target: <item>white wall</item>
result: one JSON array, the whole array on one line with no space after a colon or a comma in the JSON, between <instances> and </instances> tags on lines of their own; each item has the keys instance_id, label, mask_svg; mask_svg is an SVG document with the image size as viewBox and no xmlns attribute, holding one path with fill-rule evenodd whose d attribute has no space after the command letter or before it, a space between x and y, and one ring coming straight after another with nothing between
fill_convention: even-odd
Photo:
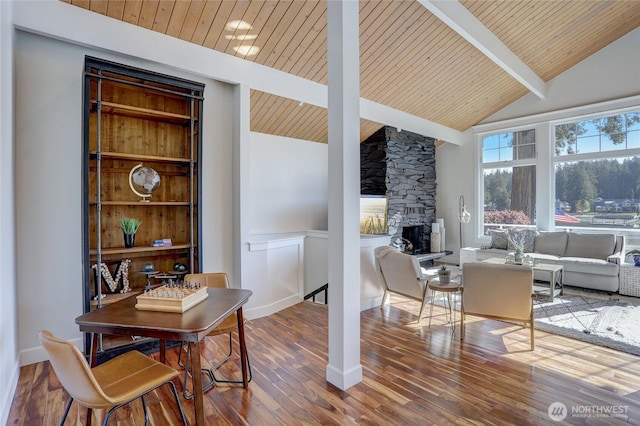
<instances>
[{"instance_id":1,"label":"white wall","mask_svg":"<svg viewBox=\"0 0 640 426\"><path fill-rule=\"evenodd\" d=\"M548 82L547 98L542 100L531 94L527 95L486 119L483 123L488 123L606 101L640 94L640 27ZM459 147L447 143L436 150L437 195L436 202L438 217L444 217L447 224L447 246L458 248L459 230L455 219L459 195L464 194L468 209L472 215L472 222L464 227L465 245L480 246L482 242L476 232L482 212L482 203L475 191L477 167L475 163L473 138L469 136L468 142Z\"/></svg>"},{"instance_id":2,"label":"white wall","mask_svg":"<svg viewBox=\"0 0 640 426\"><path fill-rule=\"evenodd\" d=\"M259 133L251 133L251 170L251 234L265 234L307 230L312 229L327 229L328 145Z\"/></svg>"},{"instance_id":3,"label":"white wall","mask_svg":"<svg viewBox=\"0 0 640 426\"><path fill-rule=\"evenodd\" d=\"M16 294L15 241L14 181L13 112L13 45L12 2L0 2L0 295L0 423L5 425L19 373L18 356L18 339L16 317L17 313Z\"/></svg>"},{"instance_id":4,"label":"white wall","mask_svg":"<svg viewBox=\"0 0 640 426\"><path fill-rule=\"evenodd\" d=\"M233 216L231 209L231 140L228 125L232 119L228 106L231 100L231 86L184 74L147 62L105 53L19 31L16 40L16 166L17 260L18 332L22 363L26 364L46 359L37 339L38 330L45 327L62 338L81 342L81 335L73 319L82 313L82 242L81 227L82 201L81 197L82 157L82 74L85 54L204 82L207 86L205 91L203 142L203 269L232 271L232 255L229 246Z\"/></svg>"}]
</instances>

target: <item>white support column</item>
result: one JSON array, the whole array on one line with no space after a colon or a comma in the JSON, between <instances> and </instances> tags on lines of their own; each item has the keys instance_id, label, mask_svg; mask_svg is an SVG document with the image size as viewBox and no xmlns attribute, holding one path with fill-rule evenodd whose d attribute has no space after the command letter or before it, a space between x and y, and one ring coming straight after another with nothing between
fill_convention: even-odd
<instances>
[{"instance_id":1,"label":"white support column","mask_svg":"<svg viewBox=\"0 0 640 426\"><path fill-rule=\"evenodd\" d=\"M329 0L327 4L328 68L328 141L329 185L328 192L329 304L329 359L327 367L327 381L343 390L362 381L362 367L360 363L360 247L359 214L360 174L359 119L359 4L357 0Z\"/></svg>"},{"instance_id":2,"label":"white support column","mask_svg":"<svg viewBox=\"0 0 640 426\"><path fill-rule=\"evenodd\" d=\"M250 184L249 180L250 152L250 87L243 84L234 85L233 100L233 132L232 137L233 145L232 149L233 167L233 257L234 261L233 272L233 283L235 288L245 288L243 281L247 274L243 273L246 267L244 260L248 255L248 246L250 227Z\"/></svg>"}]
</instances>

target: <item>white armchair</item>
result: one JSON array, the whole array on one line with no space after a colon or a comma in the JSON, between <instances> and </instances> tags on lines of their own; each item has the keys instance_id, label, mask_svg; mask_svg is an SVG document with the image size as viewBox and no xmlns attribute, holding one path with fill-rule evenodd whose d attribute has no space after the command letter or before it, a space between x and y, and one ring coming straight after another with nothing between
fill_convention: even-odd
<instances>
[{"instance_id":1,"label":"white armchair","mask_svg":"<svg viewBox=\"0 0 640 426\"><path fill-rule=\"evenodd\" d=\"M533 292L533 273L532 268L526 266L470 262L464 264L461 311L461 341L465 335L465 315L481 316L486 318L516 321L522 321L524 326L529 325L531 330L531 350L534 350L534 331L533 300L536 296Z\"/></svg>"},{"instance_id":2,"label":"white armchair","mask_svg":"<svg viewBox=\"0 0 640 426\"><path fill-rule=\"evenodd\" d=\"M376 267L379 277L384 288L384 292L381 304L382 309L386 299L390 292L396 293L409 298L417 300L421 302L421 306L418 318L418 322L420 321L428 296L427 278L423 274L419 263L414 256L400 252L394 248L389 246L378 247L374 250Z\"/></svg>"}]
</instances>

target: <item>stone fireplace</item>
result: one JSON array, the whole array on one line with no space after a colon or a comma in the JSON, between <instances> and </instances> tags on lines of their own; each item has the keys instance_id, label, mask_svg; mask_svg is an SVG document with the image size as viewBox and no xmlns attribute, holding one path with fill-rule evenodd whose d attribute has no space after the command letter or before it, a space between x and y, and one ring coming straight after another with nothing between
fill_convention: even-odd
<instances>
[{"instance_id":1,"label":"stone fireplace","mask_svg":"<svg viewBox=\"0 0 640 426\"><path fill-rule=\"evenodd\" d=\"M406 131L400 131L392 127L383 127L360 145L361 167L361 194L366 195L385 195L388 200L389 233L393 244L400 243L403 236L403 228L407 228L404 232L405 237L410 234L412 239L418 239L420 247L414 249L428 252L430 247L431 224L436 221L435 201L436 192L435 143L434 139Z\"/></svg>"}]
</instances>

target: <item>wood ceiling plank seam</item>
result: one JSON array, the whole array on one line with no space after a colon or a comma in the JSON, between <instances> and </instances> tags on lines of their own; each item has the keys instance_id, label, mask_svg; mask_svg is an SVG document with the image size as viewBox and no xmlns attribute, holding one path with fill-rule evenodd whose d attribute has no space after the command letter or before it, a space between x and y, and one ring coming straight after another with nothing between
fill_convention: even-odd
<instances>
[{"instance_id":1,"label":"wood ceiling plank seam","mask_svg":"<svg viewBox=\"0 0 640 426\"><path fill-rule=\"evenodd\" d=\"M155 19L155 15L159 5L159 0L149 0L142 2L142 7L140 11L140 16L137 25L143 28L147 29L152 30L154 23Z\"/></svg>"},{"instance_id":2,"label":"wood ceiling plank seam","mask_svg":"<svg viewBox=\"0 0 640 426\"><path fill-rule=\"evenodd\" d=\"M498 76L492 78L497 78L508 74L502 70L502 69L485 58L481 55L477 55L473 62L469 64L469 60L464 57L469 55L468 51L473 48L468 45L459 45L451 52L458 58L448 62L442 61L433 69L433 74L438 75L446 75L448 79L446 83L442 82L437 79L433 80L429 73L422 73L418 75L408 75L414 81L418 87L427 87L435 89L423 94L433 96L438 96L442 93L451 93L451 87L458 87L463 83L469 83L473 78L468 74L482 75L486 73L488 68Z\"/></svg>"},{"instance_id":3,"label":"wood ceiling plank seam","mask_svg":"<svg viewBox=\"0 0 640 426\"><path fill-rule=\"evenodd\" d=\"M90 11L104 15L106 15L108 7L108 2L105 0L90 0L89 5L89 9Z\"/></svg>"},{"instance_id":4,"label":"wood ceiling plank seam","mask_svg":"<svg viewBox=\"0 0 640 426\"><path fill-rule=\"evenodd\" d=\"M300 9L304 6L304 2L289 2L287 7L277 21L272 21L273 27L272 27L268 38L256 56L255 62L268 66L275 61L274 56L278 57L280 53L276 52L276 47L281 46L281 42L286 42L287 31L290 25L295 19Z\"/></svg>"},{"instance_id":5,"label":"wood ceiling plank seam","mask_svg":"<svg viewBox=\"0 0 640 426\"><path fill-rule=\"evenodd\" d=\"M192 2L182 0L175 3L174 7L169 20L165 34L174 37L179 38L186 21L188 11ZM188 38L186 41L190 41Z\"/></svg>"},{"instance_id":6,"label":"wood ceiling plank seam","mask_svg":"<svg viewBox=\"0 0 640 426\"><path fill-rule=\"evenodd\" d=\"M216 15L221 2L217 1L205 0L203 8L197 22L198 22L191 38L191 42L203 46L207 36L211 30Z\"/></svg>"},{"instance_id":7,"label":"wood ceiling plank seam","mask_svg":"<svg viewBox=\"0 0 640 426\"><path fill-rule=\"evenodd\" d=\"M325 10L322 17L318 21L318 22L313 28L313 32L304 38L303 44L309 41L308 46L296 61L295 61L288 67L284 67L283 71L288 72L299 77L306 78L306 73L308 73L310 68L315 65L322 53L322 52L326 52L326 33L327 29L326 10Z\"/></svg>"},{"instance_id":8,"label":"wood ceiling plank seam","mask_svg":"<svg viewBox=\"0 0 640 426\"><path fill-rule=\"evenodd\" d=\"M274 68L284 71L286 69L294 65L296 61L298 61L311 42L311 37L317 36L317 31L318 25L322 25L321 29L325 27L319 20L326 11L321 7L318 1L315 8L311 11L300 30L296 33L289 46L285 49L280 57L274 64ZM309 43L305 41L309 39Z\"/></svg>"},{"instance_id":9,"label":"wood ceiling plank seam","mask_svg":"<svg viewBox=\"0 0 640 426\"><path fill-rule=\"evenodd\" d=\"M305 114L301 119L305 124L305 126L299 129L297 135L298 138L303 139L309 138L314 141L323 143L327 143L328 139L327 123L328 119L326 113L323 113L324 109L321 108L317 109L309 110L309 114Z\"/></svg>"},{"instance_id":10,"label":"wood ceiling plank seam","mask_svg":"<svg viewBox=\"0 0 640 426\"><path fill-rule=\"evenodd\" d=\"M431 48L432 45L436 45L443 39L452 34L451 30L444 24L438 23L432 31L420 33L415 37L416 32L412 33L406 32L406 37L400 37L398 41L402 44L406 45L409 38L413 39L414 45L419 49L409 54L402 55L399 60L394 61L394 68L399 65L408 63L414 65L418 62L422 61L424 57L428 58L440 55L439 51L446 50L447 46L441 48L435 53ZM395 70L376 71L377 78L383 81L387 78L386 74L396 75ZM428 21L419 27L430 26L430 23L434 21L435 17L431 16ZM364 76L368 78L368 74L371 67L367 65ZM448 44L454 39L449 37Z\"/></svg>"},{"instance_id":11,"label":"wood ceiling plank seam","mask_svg":"<svg viewBox=\"0 0 640 426\"><path fill-rule=\"evenodd\" d=\"M290 114L286 116L281 120L281 124L283 128L291 129L295 127L296 129L300 129L301 127L299 123L305 121L301 121L300 116L304 116L307 112L316 108L323 109L323 108L312 105L307 104L300 106L296 103L294 111Z\"/></svg>"},{"instance_id":12,"label":"wood ceiling plank seam","mask_svg":"<svg viewBox=\"0 0 640 426\"><path fill-rule=\"evenodd\" d=\"M247 31L247 30L237 28L230 29L225 26L224 30L221 33L212 49L217 51L231 54L235 53L231 45L239 43L244 46L244 41L233 39L233 38ZM236 0L234 6L229 15L228 22L236 22L234 21L244 22L250 25L252 24L244 20L245 13L250 4L250 0Z\"/></svg>"},{"instance_id":13,"label":"wood ceiling plank seam","mask_svg":"<svg viewBox=\"0 0 640 426\"><path fill-rule=\"evenodd\" d=\"M252 37L257 37L258 30L256 27L257 19L263 7L264 3L260 1L251 1L246 8L242 17L241 20L251 25L251 28L247 30L236 29L233 33L229 35L230 37L226 46L222 47L220 50L226 53L235 54L235 51L229 46L233 40L239 40L250 50L253 46L253 42Z\"/></svg>"},{"instance_id":14,"label":"wood ceiling plank seam","mask_svg":"<svg viewBox=\"0 0 640 426\"><path fill-rule=\"evenodd\" d=\"M434 103L442 103L442 99L449 98L449 95L456 92L449 90L450 84L457 88L467 89L459 91L463 93L472 93L471 97L482 97L487 92L493 90L481 81L474 83L474 87L472 91L465 87L471 83L466 75L460 74L449 84L436 86L437 90L430 92L429 96L425 96L421 98L417 98L412 102L406 103L406 108L411 111L422 109L424 104ZM492 78L491 82L503 81L507 79L510 81L514 81L512 77L506 73L502 73L500 78ZM494 75L481 70L477 72L486 75ZM500 86L496 85L495 93L500 93ZM416 82L416 85L420 86L422 82ZM489 66L497 66L493 64L486 64ZM431 119L436 119L436 116ZM481 86L479 89L477 86Z\"/></svg>"},{"instance_id":15,"label":"wood ceiling plank seam","mask_svg":"<svg viewBox=\"0 0 640 426\"><path fill-rule=\"evenodd\" d=\"M300 7L296 10L289 9L287 13L280 22L278 31L276 32L279 36L269 55L266 58L263 64L274 69L274 65L287 49L290 46L294 48L297 46L291 46L295 43L296 35L307 29L304 24L307 22L307 19L314 7L314 2L296 2Z\"/></svg>"},{"instance_id":16,"label":"wood ceiling plank seam","mask_svg":"<svg viewBox=\"0 0 640 426\"><path fill-rule=\"evenodd\" d=\"M120 20L124 20L123 18L124 16L125 2L124 0L112 1L114 0L108 2L107 10L105 15L112 18Z\"/></svg>"},{"instance_id":17,"label":"wood ceiling plank seam","mask_svg":"<svg viewBox=\"0 0 640 426\"><path fill-rule=\"evenodd\" d=\"M279 110L274 113L270 111L272 113L269 121L272 131L289 132L292 130L292 118L297 116L304 112L305 106L299 107L296 102L285 98L281 98ZM306 109L311 108L307 104Z\"/></svg>"},{"instance_id":18,"label":"wood ceiling plank seam","mask_svg":"<svg viewBox=\"0 0 640 426\"><path fill-rule=\"evenodd\" d=\"M135 0L125 0L125 6L123 16L123 21L131 24L138 25L142 8L142 2Z\"/></svg>"},{"instance_id":19,"label":"wood ceiling plank seam","mask_svg":"<svg viewBox=\"0 0 640 426\"><path fill-rule=\"evenodd\" d=\"M363 48L362 45L364 40L375 37L378 30L376 23L380 22L381 16L386 13L392 13L386 11L393 2L377 2L375 8L371 10L369 14L365 17L360 16L360 31L359 36L360 38L361 52Z\"/></svg>"},{"instance_id":20,"label":"wood ceiling plank seam","mask_svg":"<svg viewBox=\"0 0 640 426\"><path fill-rule=\"evenodd\" d=\"M156 12L154 19L154 23L152 29L154 31L166 34L170 20L171 15L173 14L173 10L176 4L176 0L160 0Z\"/></svg>"},{"instance_id":21,"label":"wood ceiling plank seam","mask_svg":"<svg viewBox=\"0 0 640 426\"><path fill-rule=\"evenodd\" d=\"M530 10L525 10L523 13L523 18L518 19L517 22L513 19L509 20L507 24L499 23L493 26L488 22L485 26L495 35L511 50L520 58L519 52L515 51L513 46L517 46L517 40L514 44L514 41L529 34L539 32L543 24L537 14L533 14ZM523 9L532 3L527 3L525 6L523 3Z\"/></svg>"},{"instance_id":22,"label":"wood ceiling plank seam","mask_svg":"<svg viewBox=\"0 0 640 426\"><path fill-rule=\"evenodd\" d=\"M380 102L387 97L382 93L392 93L397 90L397 85L391 87L388 81L393 78L397 79L399 75L397 71L398 68L403 70L403 78L410 78L415 79L422 74L422 79L426 78L426 74L423 70L422 61L423 55L420 53L425 50L429 52L429 57L449 57L460 49L460 46L470 45L456 35L458 37L452 37L450 28L442 24L437 30L426 35L427 39L420 40L416 40L416 45L422 46L422 50L410 55L405 55L390 68L385 70L379 74L376 80L371 83L365 80L365 85L362 89L362 92L367 94L367 98L378 102ZM433 51L429 49L434 43L439 46L438 51ZM438 62L445 65L446 61L436 61L436 65ZM454 45L459 46L453 50L450 46ZM418 83L416 87L421 87ZM375 99L371 99L372 95Z\"/></svg>"},{"instance_id":23,"label":"wood ceiling plank seam","mask_svg":"<svg viewBox=\"0 0 640 426\"><path fill-rule=\"evenodd\" d=\"M465 104L472 103L471 99L476 98L481 98L491 90L488 86L481 81L467 82L463 81L464 84L459 84L456 91L442 89L423 97L412 97L409 101L404 103L404 110L418 116L425 116L424 112L426 105L439 105L442 112L438 114L428 113L428 118L433 121L446 125L450 125L446 118L449 113L447 109L454 108L461 109L460 102L456 97L457 90L464 93L472 93ZM396 98L387 103L391 106L399 102ZM499 94L502 89L498 86L494 92ZM448 108L443 108L443 106L451 104ZM466 127L462 129L456 128L459 130L466 130Z\"/></svg>"},{"instance_id":24,"label":"wood ceiling plank seam","mask_svg":"<svg viewBox=\"0 0 640 426\"><path fill-rule=\"evenodd\" d=\"M251 98L250 102L250 107L251 109L250 114L252 123L255 122L257 127L264 128L267 124L269 117L269 109L273 107L273 100L268 93L256 91L256 96Z\"/></svg>"},{"instance_id":25,"label":"wood ceiling plank seam","mask_svg":"<svg viewBox=\"0 0 640 426\"><path fill-rule=\"evenodd\" d=\"M418 87L428 87L433 86L438 90L445 91L449 91L451 86L456 87L457 82L451 85L443 83L438 79L434 80L432 75L444 75L448 78L461 78L468 81L468 72L487 65L492 65L497 72L504 72L489 60L471 45L462 40L454 38L449 38L440 42L438 51L431 52L432 56L435 56L434 64L425 72L423 67L410 63L409 65L401 64L403 69L409 69L405 74L405 79L409 78L414 81ZM437 59L445 56L452 59ZM430 94L438 93L429 91Z\"/></svg>"},{"instance_id":26,"label":"wood ceiling plank seam","mask_svg":"<svg viewBox=\"0 0 640 426\"><path fill-rule=\"evenodd\" d=\"M411 56L411 52L407 52L405 47L411 42L421 44L420 34L425 34L420 31L426 23L421 20L428 17L427 13L420 16L414 14L416 19L411 27L414 31L403 31L400 36L389 42L390 44L386 46L383 44L378 47L378 52L384 52L377 55L367 55L364 57L361 56L361 81L368 81L369 78L383 78L380 74L381 69L386 69L393 63L398 63L396 58L401 57ZM378 62L376 65L376 59Z\"/></svg>"},{"instance_id":27,"label":"wood ceiling plank seam","mask_svg":"<svg viewBox=\"0 0 640 426\"><path fill-rule=\"evenodd\" d=\"M271 67L282 71L283 64L290 61L296 50L300 49L300 44L304 38L314 26L317 18L322 13L317 6L318 2L305 2L305 6L299 11L298 16L292 21L298 24L295 28L291 24L285 33L290 37L283 37L276 46L277 58L274 54L266 64Z\"/></svg>"},{"instance_id":28,"label":"wood ceiling plank seam","mask_svg":"<svg viewBox=\"0 0 640 426\"><path fill-rule=\"evenodd\" d=\"M325 25L324 31L318 35L314 41L313 49L310 49L312 55L307 60L301 63L301 68L294 74L304 78L313 81L311 76L317 72L318 67L327 67L327 41L326 34L327 28ZM326 82L323 83L319 81L322 84L326 84Z\"/></svg>"},{"instance_id":29,"label":"wood ceiling plank seam","mask_svg":"<svg viewBox=\"0 0 640 426\"><path fill-rule=\"evenodd\" d=\"M530 8L531 2L512 2L508 8L501 9L495 13L486 16L483 20L479 20L488 30L497 35L520 25L522 21L526 20L527 15L530 14Z\"/></svg>"},{"instance_id":30,"label":"wood ceiling plank seam","mask_svg":"<svg viewBox=\"0 0 640 426\"><path fill-rule=\"evenodd\" d=\"M467 1L468 0L463 0L459 2L461 2L465 8L466 8L477 18L482 21L482 17L491 16L495 10L498 6L498 2L482 1L473 0Z\"/></svg>"},{"instance_id":31,"label":"wood ceiling plank seam","mask_svg":"<svg viewBox=\"0 0 640 426\"><path fill-rule=\"evenodd\" d=\"M298 48L289 54L290 60L288 61L279 68L283 71L294 74L293 69L301 64L306 62L313 54L313 47L317 39L322 36L326 28L326 9L320 1L318 3L310 19L313 23L310 29L303 37L299 43Z\"/></svg>"},{"instance_id":32,"label":"wood ceiling plank seam","mask_svg":"<svg viewBox=\"0 0 640 426\"><path fill-rule=\"evenodd\" d=\"M264 121L268 118L267 109L268 111L270 102L269 95L265 93L256 90L252 90L252 94L250 96L250 106L251 122L253 127L254 120L256 126L261 128L265 126Z\"/></svg>"},{"instance_id":33,"label":"wood ceiling plank seam","mask_svg":"<svg viewBox=\"0 0 640 426\"><path fill-rule=\"evenodd\" d=\"M278 1L267 18L265 19L261 28L251 46L260 49L256 55L249 58L239 52L235 52L234 55L262 65L261 59L266 55L265 51L268 51L268 46L274 30L290 6L285 2Z\"/></svg>"},{"instance_id":34,"label":"wood ceiling plank seam","mask_svg":"<svg viewBox=\"0 0 640 426\"><path fill-rule=\"evenodd\" d=\"M398 39L398 34L403 34L402 29L406 27L406 20L410 18L415 20L415 16L412 16L411 9L407 7L403 8L397 6L392 8L388 7L371 22L360 29L360 43L359 47L360 61L361 68L365 68L367 64L363 62L363 58L368 58L372 61L381 54L380 51L384 45L392 44L392 40ZM393 5L400 5L398 3ZM402 3L403 5L409 3Z\"/></svg>"},{"instance_id":35,"label":"wood ceiling plank seam","mask_svg":"<svg viewBox=\"0 0 640 426\"><path fill-rule=\"evenodd\" d=\"M261 7L255 15L253 22L249 23L252 25L251 34L257 36L252 40L247 40L245 43L250 50L254 47L262 48L262 46L257 44L258 39L266 24L280 2L277 0L268 0L263 2L257 2ZM235 51L233 51L232 55L237 55ZM255 61L255 57L249 60Z\"/></svg>"},{"instance_id":36,"label":"wood ceiling plank seam","mask_svg":"<svg viewBox=\"0 0 640 426\"><path fill-rule=\"evenodd\" d=\"M300 124L297 129L300 135L309 134L320 134L324 131L326 131L328 121L328 114L326 108L312 107L303 112L300 118ZM317 136L315 140L318 140Z\"/></svg>"},{"instance_id":37,"label":"wood ceiling plank seam","mask_svg":"<svg viewBox=\"0 0 640 426\"><path fill-rule=\"evenodd\" d=\"M90 10L90 0L73 0L69 3L75 6L83 8L87 10Z\"/></svg>"},{"instance_id":38,"label":"wood ceiling plank seam","mask_svg":"<svg viewBox=\"0 0 640 426\"><path fill-rule=\"evenodd\" d=\"M204 0L193 0L189 1L189 5L182 25L180 31L178 35L179 38L189 42L193 42L193 37L194 35L206 3Z\"/></svg>"},{"instance_id":39,"label":"wood ceiling plank seam","mask_svg":"<svg viewBox=\"0 0 640 426\"><path fill-rule=\"evenodd\" d=\"M220 4L217 10L208 33L203 42L203 46L212 49L223 32L229 20L230 13L235 5L235 1L227 0L219 0Z\"/></svg>"},{"instance_id":40,"label":"wood ceiling plank seam","mask_svg":"<svg viewBox=\"0 0 640 426\"><path fill-rule=\"evenodd\" d=\"M273 96L269 97L273 100L269 109L264 111L264 122L263 127L266 133L274 133L279 129L281 118L290 109L285 99L277 96Z\"/></svg>"},{"instance_id":41,"label":"wood ceiling plank seam","mask_svg":"<svg viewBox=\"0 0 640 426\"><path fill-rule=\"evenodd\" d=\"M365 26L368 20L375 19L376 10L378 9L379 1L361 1L360 4L359 18L360 22L360 26L361 28ZM369 16L373 14L375 16Z\"/></svg>"},{"instance_id":42,"label":"wood ceiling plank seam","mask_svg":"<svg viewBox=\"0 0 640 426\"><path fill-rule=\"evenodd\" d=\"M396 20L400 24L394 25L389 25L385 28L380 25L380 31L376 34L375 38L371 37L367 39L361 38L360 64L363 69L367 68L370 62L376 62L376 60L390 49L396 51L401 48L400 44L402 40L410 40L414 34L422 29L424 24L420 24L423 18L427 21L428 17L426 12L421 13L407 7ZM401 54L406 52L401 50ZM398 54L394 52L394 57Z\"/></svg>"}]
</instances>

